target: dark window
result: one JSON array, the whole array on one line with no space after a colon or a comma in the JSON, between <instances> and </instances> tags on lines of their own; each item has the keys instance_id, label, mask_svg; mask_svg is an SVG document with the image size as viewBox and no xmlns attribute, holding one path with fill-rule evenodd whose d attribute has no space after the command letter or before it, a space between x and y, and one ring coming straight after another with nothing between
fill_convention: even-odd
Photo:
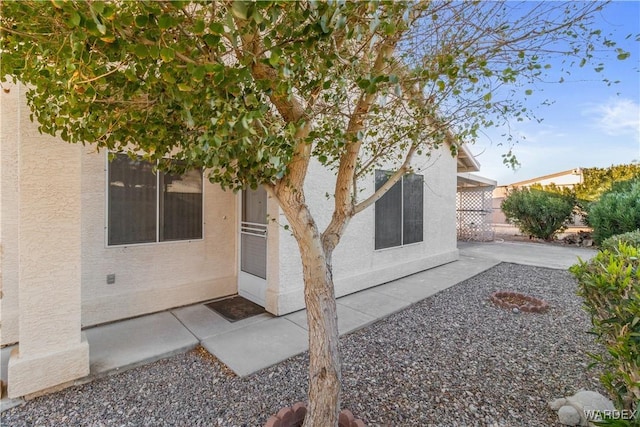
<instances>
[{"instance_id":1,"label":"dark window","mask_svg":"<svg viewBox=\"0 0 640 427\"><path fill-rule=\"evenodd\" d=\"M410 174L405 176L395 184L375 203L375 249L380 249L404 245L423 241L423 175ZM375 186L376 190L386 183L390 175L389 171L375 170Z\"/></svg>"},{"instance_id":2,"label":"dark window","mask_svg":"<svg viewBox=\"0 0 640 427\"><path fill-rule=\"evenodd\" d=\"M133 159L124 154L116 154L108 167L108 245L117 245L177 240L202 239L202 174L200 170L191 170L182 175L176 175L160 172L154 173L152 164L139 158Z\"/></svg>"}]
</instances>

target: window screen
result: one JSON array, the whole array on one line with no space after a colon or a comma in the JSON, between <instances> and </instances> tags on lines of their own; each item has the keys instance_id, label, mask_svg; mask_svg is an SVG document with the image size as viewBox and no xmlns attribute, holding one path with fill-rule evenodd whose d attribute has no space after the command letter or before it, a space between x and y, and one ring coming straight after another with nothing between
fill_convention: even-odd
<instances>
[{"instance_id":1,"label":"window screen","mask_svg":"<svg viewBox=\"0 0 640 427\"><path fill-rule=\"evenodd\" d=\"M399 181L382 197L375 203L375 249L381 249L419 242L423 240L423 175L410 174L405 176ZM388 179L391 171L375 170L375 187L377 191Z\"/></svg>"},{"instance_id":2,"label":"window screen","mask_svg":"<svg viewBox=\"0 0 640 427\"><path fill-rule=\"evenodd\" d=\"M125 154L116 154L108 167L108 245L118 245L175 240L202 239L202 174L200 170L191 170L182 175L167 174L162 172L154 173L152 164L139 158L133 160Z\"/></svg>"},{"instance_id":3,"label":"window screen","mask_svg":"<svg viewBox=\"0 0 640 427\"><path fill-rule=\"evenodd\" d=\"M375 206L375 249L379 249L402 245L402 182L398 181L383 197L376 201ZM375 170L376 191L388 180L388 175L387 171Z\"/></svg>"},{"instance_id":4,"label":"window screen","mask_svg":"<svg viewBox=\"0 0 640 427\"><path fill-rule=\"evenodd\" d=\"M419 242L423 240L423 199L424 195L423 186L423 176L414 174L403 176L402 182L403 200L403 244L407 244Z\"/></svg>"},{"instance_id":5,"label":"window screen","mask_svg":"<svg viewBox=\"0 0 640 427\"><path fill-rule=\"evenodd\" d=\"M156 242L157 179L151 164L139 160L135 160L123 154L118 154L109 165L108 210L108 241L110 245Z\"/></svg>"},{"instance_id":6,"label":"window screen","mask_svg":"<svg viewBox=\"0 0 640 427\"><path fill-rule=\"evenodd\" d=\"M162 224L160 241L173 240L198 239L202 237L202 175L200 170L191 170L182 175L160 173L162 194L160 200L162 204L160 211L160 220Z\"/></svg>"}]
</instances>

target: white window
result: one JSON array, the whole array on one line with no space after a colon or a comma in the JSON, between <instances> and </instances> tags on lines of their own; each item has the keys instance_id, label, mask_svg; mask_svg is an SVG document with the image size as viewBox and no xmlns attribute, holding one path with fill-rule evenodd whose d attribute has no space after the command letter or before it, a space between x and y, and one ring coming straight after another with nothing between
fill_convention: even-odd
<instances>
[{"instance_id":1,"label":"white window","mask_svg":"<svg viewBox=\"0 0 640 427\"><path fill-rule=\"evenodd\" d=\"M133 159L125 154L116 154L108 166L108 219L107 223L108 245L118 245L183 240L201 239L203 227L203 182L201 170L191 170L182 175L178 175L161 172L154 173L154 165L139 158Z\"/></svg>"},{"instance_id":2,"label":"white window","mask_svg":"<svg viewBox=\"0 0 640 427\"><path fill-rule=\"evenodd\" d=\"M375 204L375 249L380 249L399 246L423 241L423 175L407 174L382 196ZM375 170L375 186L376 190L386 183L391 173L390 171Z\"/></svg>"}]
</instances>

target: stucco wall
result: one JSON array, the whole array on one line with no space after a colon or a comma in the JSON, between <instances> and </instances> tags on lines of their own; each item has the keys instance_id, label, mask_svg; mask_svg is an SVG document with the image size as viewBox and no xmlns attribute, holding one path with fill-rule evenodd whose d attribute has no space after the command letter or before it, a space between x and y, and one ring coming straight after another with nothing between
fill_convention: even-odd
<instances>
[{"instance_id":1,"label":"stucco wall","mask_svg":"<svg viewBox=\"0 0 640 427\"><path fill-rule=\"evenodd\" d=\"M204 181L204 239L196 241L171 242L121 247L107 247L105 238L106 216L106 151L98 152L90 145L76 147L80 152L81 175L80 190L81 220L74 224L81 232L81 276L82 326L84 327L161 310L236 293L236 195L231 192L224 192L217 186ZM19 199L27 206L30 193L19 191L20 185L18 169L22 139L38 142L42 158L46 159L51 146L63 142L37 132L37 125L29 121L29 112L20 86L11 86L10 93L1 93L0 164L0 197L2 213L0 217L1 278L2 290L0 332L2 345L18 342L18 303L19 263L18 232L20 221ZM31 171L43 186L56 175L56 167L51 170L35 169ZM106 284L106 274L116 274L115 284ZM41 232L41 239L47 239L48 231L45 227Z\"/></svg>"},{"instance_id":2,"label":"stucco wall","mask_svg":"<svg viewBox=\"0 0 640 427\"><path fill-rule=\"evenodd\" d=\"M20 99L21 93L19 87L7 83L2 85L9 91L0 91L0 258L0 285L2 289L2 298L0 302L0 345L18 341L18 258L19 254L18 245L19 213L18 144L20 133Z\"/></svg>"},{"instance_id":3,"label":"stucco wall","mask_svg":"<svg viewBox=\"0 0 640 427\"><path fill-rule=\"evenodd\" d=\"M424 177L424 238L422 242L401 247L374 250L374 229L375 213L373 205L355 216L348 225L347 230L333 256L333 269L336 295L341 296L377 285L458 259L455 216L456 178L456 162L446 148L435 152L428 158L417 158L413 165ZM296 243L290 232L280 226L279 239L279 249L280 255L278 309L277 313L281 315L304 308L301 260ZM321 232L331 219L333 199L325 194L333 194L334 173L313 162L305 187L307 200ZM364 199L374 191L374 177L370 175L362 180L360 198ZM280 213L279 220L281 225L287 224L284 215Z\"/></svg>"},{"instance_id":4,"label":"stucco wall","mask_svg":"<svg viewBox=\"0 0 640 427\"><path fill-rule=\"evenodd\" d=\"M86 147L83 157L82 206L82 243L83 249L82 264L83 304L82 319L83 327L157 311L236 293L236 225L235 208L237 196L205 181L204 190L204 240L166 242L116 247L107 247L105 243L106 209L106 153L98 153L90 147ZM107 274L116 274L115 284L106 284Z\"/></svg>"}]
</instances>

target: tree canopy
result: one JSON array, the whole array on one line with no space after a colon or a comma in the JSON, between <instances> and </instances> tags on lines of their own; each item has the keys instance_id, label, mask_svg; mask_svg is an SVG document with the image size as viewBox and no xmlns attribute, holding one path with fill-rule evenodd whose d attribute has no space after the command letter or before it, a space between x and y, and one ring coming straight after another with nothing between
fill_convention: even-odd
<instances>
[{"instance_id":1,"label":"tree canopy","mask_svg":"<svg viewBox=\"0 0 640 427\"><path fill-rule=\"evenodd\" d=\"M595 201L605 192L611 188L617 182L625 181L640 178L640 164L632 164L613 165L607 168L582 168L583 179L581 183L577 184L574 189L578 199L586 201Z\"/></svg>"},{"instance_id":2,"label":"tree canopy","mask_svg":"<svg viewBox=\"0 0 640 427\"><path fill-rule=\"evenodd\" d=\"M574 62L587 61L598 47L614 45L597 31L588 28L588 20L601 4L534 5L519 13L514 4L461 2L454 4L443 2L197 2L58 1L46 2L2 2L2 76L10 75L30 85L29 99L43 132L56 133L69 142L90 142L116 151L131 146L159 159L170 153L194 166L208 167L210 179L232 188L276 181L285 175L298 143L314 144L312 154L324 164L335 165L350 141L364 141L359 172L385 157L396 157L399 146L407 153L411 141L425 149L444 141L446 130L454 130L456 143L474 136L481 128L528 114L520 100L533 90L527 84L544 75L549 54L571 54ZM504 86L510 89L498 100L495 93ZM403 121L393 120L400 108L404 111Z\"/></svg>"}]
</instances>

